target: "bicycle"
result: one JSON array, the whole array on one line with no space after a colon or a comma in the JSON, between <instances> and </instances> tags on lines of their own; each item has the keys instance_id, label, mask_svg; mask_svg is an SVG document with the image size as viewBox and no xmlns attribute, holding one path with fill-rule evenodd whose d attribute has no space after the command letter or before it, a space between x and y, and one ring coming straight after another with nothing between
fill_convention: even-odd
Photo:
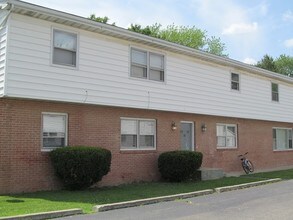
<instances>
[{"instance_id":1,"label":"bicycle","mask_svg":"<svg viewBox=\"0 0 293 220\"><path fill-rule=\"evenodd\" d=\"M248 153L247 151L246 153L242 155L238 155L238 157L240 157L242 167L246 174L252 173L254 171L254 167L251 161L246 158L245 155L249 154Z\"/></svg>"}]
</instances>

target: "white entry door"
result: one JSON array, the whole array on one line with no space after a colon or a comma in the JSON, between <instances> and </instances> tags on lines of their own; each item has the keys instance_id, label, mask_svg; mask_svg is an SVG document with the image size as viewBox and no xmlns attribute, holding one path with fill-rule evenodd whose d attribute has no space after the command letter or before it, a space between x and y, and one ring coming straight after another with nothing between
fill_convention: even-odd
<instances>
[{"instance_id":1,"label":"white entry door","mask_svg":"<svg viewBox=\"0 0 293 220\"><path fill-rule=\"evenodd\" d=\"M194 136L193 132L194 130L194 126L193 122L181 122L180 126L181 142L181 148L182 150L186 150L193 151L194 149Z\"/></svg>"}]
</instances>

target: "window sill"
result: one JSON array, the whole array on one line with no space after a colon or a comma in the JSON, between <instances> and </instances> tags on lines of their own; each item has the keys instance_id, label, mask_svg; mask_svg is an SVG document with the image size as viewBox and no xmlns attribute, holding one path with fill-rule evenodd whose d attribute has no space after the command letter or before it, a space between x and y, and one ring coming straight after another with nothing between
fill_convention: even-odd
<instances>
[{"instance_id":1,"label":"window sill","mask_svg":"<svg viewBox=\"0 0 293 220\"><path fill-rule=\"evenodd\" d=\"M287 152L290 151L288 152L292 151L293 153L293 149L274 149L273 152Z\"/></svg>"},{"instance_id":2,"label":"window sill","mask_svg":"<svg viewBox=\"0 0 293 220\"><path fill-rule=\"evenodd\" d=\"M41 148L41 152L45 152L43 153L49 152L55 149L53 148L49 149L45 149Z\"/></svg>"},{"instance_id":3,"label":"window sill","mask_svg":"<svg viewBox=\"0 0 293 220\"><path fill-rule=\"evenodd\" d=\"M155 149L120 149L120 153L123 154L141 154L154 153L158 151Z\"/></svg>"},{"instance_id":4,"label":"window sill","mask_svg":"<svg viewBox=\"0 0 293 220\"><path fill-rule=\"evenodd\" d=\"M239 90L234 89L230 89L231 92L237 93L241 93L241 91Z\"/></svg>"},{"instance_id":5,"label":"window sill","mask_svg":"<svg viewBox=\"0 0 293 220\"><path fill-rule=\"evenodd\" d=\"M238 147L217 147L217 150L238 150Z\"/></svg>"},{"instance_id":6,"label":"window sill","mask_svg":"<svg viewBox=\"0 0 293 220\"><path fill-rule=\"evenodd\" d=\"M133 80L137 80L140 81L153 83L162 84L166 84L166 81L165 80L163 81L152 80L147 78L139 77L129 76L129 79Z\"/></svg>"},{"instance_id":7,"label":"window sill","mask_svg":"<svg viewBox=\"0 0 293 220\"><path fill-rule=\"evenodd\" d=\"M49 152L56 149L60 148L64 148L62 147L58 147L54 148L41 148L41 152Z\"/></svg>"},{"instance_id":8,"label":"window sill","mask_svg":"<svg viewBox=\"0 0 293 220\"><path fill-rule=\"evenodd\" d=\"M76 66L63 64L59 64L51 63L51 67L63 68L73 70L79 70L77 66L76 64Z\"/></svg>"}]
</instances>

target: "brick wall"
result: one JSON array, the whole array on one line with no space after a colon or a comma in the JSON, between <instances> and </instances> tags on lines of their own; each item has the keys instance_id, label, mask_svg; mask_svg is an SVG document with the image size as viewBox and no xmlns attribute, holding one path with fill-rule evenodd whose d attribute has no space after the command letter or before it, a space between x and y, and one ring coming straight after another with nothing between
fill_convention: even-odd
<instances>
[{"instance_id":1,"label":"brick wall","mask_svg":"<svg viewBox=\"0 0 293 220\"><path fill-rule=\"evenodd\" d=\"M166 151L180 149L180 121L193 121L195 125L195 143L197 150L204 153L203 168L220 168L227 172L239 172L242 168L237 155L249 151L249 157L254 163L256 170L262 170L293 165L293 151L273 152L272 147L272 127L293 127L293 123L283 123L199 115L159 111L145 110L87 105L11 99L0 99L0 194L55 189L60 188L60 184L54 176L47 152L41 152L41 112L50 112L68 113L68 145L80 145L99 146L111 150L112 154L111 171L98 185L115 185L129 182L158 180L160 176L157 169L157 158L160 153ZM157 149L152 151L120 151L120 117L148 118L157 120ZM216 123L238 124L238 149L216 149ZM172 121L176 122L178 129L174 131L170 130ZM207 132L201 132L201 123L207 124Z\"/></svg>"}]
</instances>

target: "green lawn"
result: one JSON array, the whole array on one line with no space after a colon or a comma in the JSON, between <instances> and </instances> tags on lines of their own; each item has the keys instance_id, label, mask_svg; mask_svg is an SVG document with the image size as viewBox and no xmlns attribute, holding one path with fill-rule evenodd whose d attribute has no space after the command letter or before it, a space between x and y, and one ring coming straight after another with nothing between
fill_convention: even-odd
<instances>
[{"instance_id":1,"label":"green lawn","mask_svg":"<svg viewBox=\"0 0 293 220\"><path fill-rule=\"evenodd\" d=\"M0 217L34 213L41 212L75 208L81 208L86 213L92 212L92 207L95 205L109 203L120 202L130 200L138 199L182 193L196 191L206 189L211 189L217 187L232 185L262 180L262 178L255 177L253 178L244 176L246 177L232 177L215 180L195 182L171 183L158 182L148 183L141 183L125 185L114 187L102 188L93 190L77 191L59 191L43 192L20 194L14 195L0 196Z\"/></svg>"},{"instance_id":2,"label":"green lawn","mask_svg":"<svg viewBox=\"0 0 293 220\"><path fill-rule=\"evenodd\" d=\"M293 179L293 169L288 169L290 170L285 170L277 171L267 172L251 174L248 176L255 177L268 179L270 178L274 178L289 179Z\"/></svg>"}]
</instances>

